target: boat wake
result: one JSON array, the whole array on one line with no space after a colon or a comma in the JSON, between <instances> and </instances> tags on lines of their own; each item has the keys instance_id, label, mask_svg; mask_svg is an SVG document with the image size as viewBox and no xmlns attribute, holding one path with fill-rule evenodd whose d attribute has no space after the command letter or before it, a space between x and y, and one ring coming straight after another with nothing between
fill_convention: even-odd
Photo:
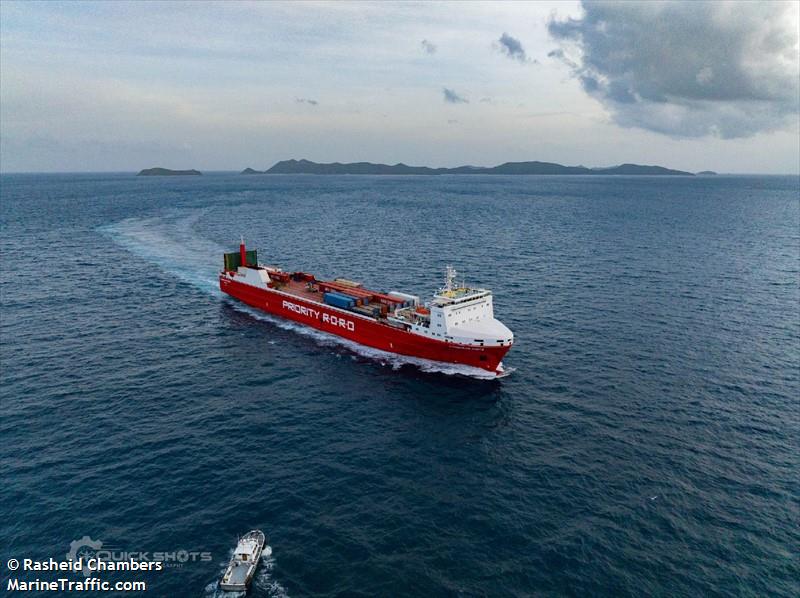
<instances>
[{"instance_id":1,"label":"boat wake","mask_svg":"<svg viewBox=\"0 0 800 598\"><path fill-rule=\"evenodd\" d=\"M262 551L261 560L250 587L258 590L257 595L264 595L273 598L288 598L289 594L279 582L273 578L273 572L275 565L275 560L270 546L266 545ZM235 550L231 549L228 554L228 558L220 565L216 580L205 587L205 595L209 598L238 598L246 596L248 592L235 592L225 591L220 588L220 581Z\"/></svg>"},{"instance_id":2,"label":"boat wake","mask_svg":"<svg viewBox=\"0 0 800 598\"><path fill-rule=\"evenodd\" d=\"M224 248L197 235L194 226L207 210L197 210L188 215L179 213L159 218L132 218L98 228L99 232L133 254L157 266L162 270L197 288L220 297L225 295L219 290L216 267L221 263L221 258Z\"/></svg>"},{"instance_id":3,"label":"boat wake","mask_svg":"<svg viewBox=\"0 0 800 598\"><path fill-rule=\"evenodd\" d=\"M99 228L99 232L128 251L185 282L225 302L238 311L246 313L254 318L314 339L319 345L339 349L343 348L352 353L395 370L408 366L413 366L424 372L489 380L507 376L513 369L495 373L464 365L443 363L410 356L404 356L364 346L349 340L272 316L234 300L219 290L218 281L218 266L225 248L198 235L194 227L207 210L195 210L189 214L177 212L163 217L138 219L133 218Z\"/></svg>"}]
</instances>

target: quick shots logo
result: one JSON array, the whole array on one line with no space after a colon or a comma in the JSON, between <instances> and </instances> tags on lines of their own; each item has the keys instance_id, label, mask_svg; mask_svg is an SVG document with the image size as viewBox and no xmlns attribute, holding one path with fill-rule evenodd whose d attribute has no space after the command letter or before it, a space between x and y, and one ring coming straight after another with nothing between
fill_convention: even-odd
<instances>
[{"instance_id":1,"label":"quick shots logo","mask_svg":"<svg viewBox=\"0 0 800 598\"><path fill-rule=\"evenodd\" d=\"M208 562L213 558L210 552L181 549L174 550L158 551L121 550L87 536L70 542L70 549L66 556L71 565L71 570L82 573L86 577L92 576L104 571L161 571L167 568L177 568L192 562Z\"/></svg>"}]
</instances>

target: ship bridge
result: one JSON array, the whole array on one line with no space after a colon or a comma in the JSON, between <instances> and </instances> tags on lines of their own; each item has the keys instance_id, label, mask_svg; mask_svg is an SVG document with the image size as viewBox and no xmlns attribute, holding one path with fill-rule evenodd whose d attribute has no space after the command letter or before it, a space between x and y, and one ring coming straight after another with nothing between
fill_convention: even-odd
<instances>
[{"instance_id":1,"label":"ship bridge","mask_svg":"<svg viewBox=\"0 0 800 598\"><path fill-rule=\"evenodd\" d=\"M430 319L429 330L432 335L455 343L485 346L510 346L513 342L513 333L503 324L494 318L492 295L491 291L485 289L468 287L464 284L455 286L456 271L448 266L446 271L445 286L436 293L430 305Z\"/></svg>"},{"instance_id":2,"label":"ship bridge","mask_svg":"<svg viewBox=\"0 0 800 598\"><path fill-rule=\"evenodd\" d=\"M466 287L461 287L448 290L443 289L436 293L431 304L440 306L456 304L477 299L491 295L491 291L479 288L475 289Z\"/></svg>"}]
</instances>

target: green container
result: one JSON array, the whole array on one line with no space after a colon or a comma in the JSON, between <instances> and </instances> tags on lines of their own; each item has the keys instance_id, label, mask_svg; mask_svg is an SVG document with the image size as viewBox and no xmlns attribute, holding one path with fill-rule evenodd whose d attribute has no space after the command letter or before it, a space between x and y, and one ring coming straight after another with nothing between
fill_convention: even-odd
<instances>
[{"instance_id":1,"label":"green container","mask_svg":"<svg viewBox=\"0 0 800 598\"><path fill-rule=\"evenodd\" d=\"M235 271L242 265L239 252L224 253L224 271ZM246 265L256 266L258 262L257 255L257 250L246 251Z\"/></svg>"}]
</instances>

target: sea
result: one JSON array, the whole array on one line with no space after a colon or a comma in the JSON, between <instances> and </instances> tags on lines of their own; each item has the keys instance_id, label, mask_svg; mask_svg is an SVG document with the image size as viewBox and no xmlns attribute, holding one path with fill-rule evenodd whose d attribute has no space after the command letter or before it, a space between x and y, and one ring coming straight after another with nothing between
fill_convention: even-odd
<instances>
[{"instance_id":1,"label":"sea","mask_svg":"<svg viewBox=\"0 0 800 598\"><path fill-rule=\"evenodd\" d=\"M188 177L144 177L116 174L9 174L0 176L0 264L2 399L0 403L0 568L5 591L10 579L85 581L87 572L11 572L7 560L90 559L162 563L160 572L97 572L91 579L146 582L149 596L225 597L218 583L240 534L263 529L268 545L248 596L309 596L799 596L800 586L800 179L796 176L348 176L207 174ZM467 283L493 290L496 316L515 333L515 345L503 362L510 375L488 381L465 369L376 352L261 314L221 294L216 283L224 251L236 251L241 236L265 263L428 297L443 284L445 266L453 265Z\"/></svg>"}]
</instances>

